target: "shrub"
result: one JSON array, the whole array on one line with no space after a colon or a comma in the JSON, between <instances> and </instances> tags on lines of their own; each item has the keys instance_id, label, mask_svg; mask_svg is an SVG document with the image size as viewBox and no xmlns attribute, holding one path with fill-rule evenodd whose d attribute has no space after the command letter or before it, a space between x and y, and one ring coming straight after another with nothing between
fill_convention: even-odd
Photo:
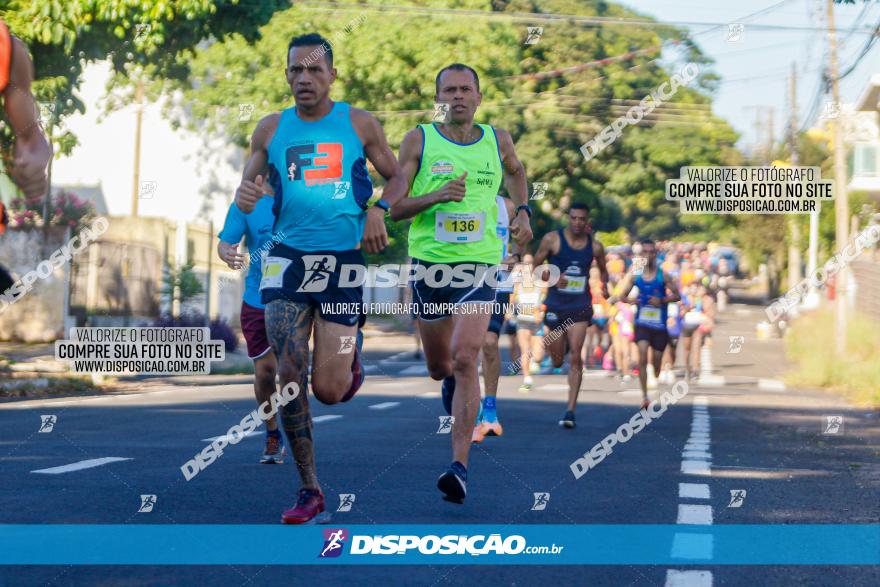
<instances>
[{"instance_id":1,"label":"shrub","mask_svg":"<svg viewBox=\"0 0 880 587\"><path fill-rule=\"evenodd\" d=\"M49 207L50 219L50 226L66 226L76 231L83 222L94 214L94 209L91 203L78 197L72 192L61 191L55 194ZM44 223L42 216L44 209L44 197L30 198L19 197L12 200L9 208L10 226L17 228L24 228L41 227Z\"/></svg>"},{"instance_id":2,"label":"shrub","mask_svg":"<svg viewBox=\"0 0 880 587\"><path fill-rule=\"evenodd\" d=\"M851 316L847 326L847 351L843 357L838 357L829 347L834 345L834 314L830 309L824 309L796 319L786 337L786 350L788 357L795 362L797 369L786 376L786 380L792 385L806 385L833 389L843 392L856 402L865 405L880 406L880 391L877 384L880 379L880 324L866 316L857 313Z\"/></svg>"}]
</instances>

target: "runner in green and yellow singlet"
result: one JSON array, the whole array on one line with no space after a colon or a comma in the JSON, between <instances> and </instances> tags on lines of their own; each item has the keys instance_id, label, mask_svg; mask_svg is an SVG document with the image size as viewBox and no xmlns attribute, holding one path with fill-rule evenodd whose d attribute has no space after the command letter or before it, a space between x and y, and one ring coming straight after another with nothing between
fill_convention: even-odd
<instances>
[{"instance_id":1,"label":"runner in green and yellow singlet","mask_svg":"<svg viewBox=\"0 0 880 587\"><path fill-rule=\"evenodd\" d=\"M466 493L467 468L471 437L480 402L478 356L492 311L498 266L501 261L502 245L496 230L498 208L495 197L502 182L517 208L511 220L510 236L522 247L532 239L525 170L517 157L510 134L486 124L474 124L474 115L482 100L477 73L467 65L453 64L441 70L437 77L435 102L448 105L444 122L420 126L406 134L400 149L400 165L411 186L410 196L391 206L392 220L414 218L409 233L409 252L414 264L411 287L428 369L432 379L442 380L443 406L452 417L452 464L437 482L447 501L462 503Z\"/></svg>"}]
</instances>

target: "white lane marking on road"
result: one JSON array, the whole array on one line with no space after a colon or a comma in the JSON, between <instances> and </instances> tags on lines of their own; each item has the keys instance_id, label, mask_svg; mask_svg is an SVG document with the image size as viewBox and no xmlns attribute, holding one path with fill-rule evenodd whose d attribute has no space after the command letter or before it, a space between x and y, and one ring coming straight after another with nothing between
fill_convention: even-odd
<instances>
[{"instance_id":1,"label":"white lane marking on road","mask_svg":"<svg viewBox=\"0 0 880 587\"><path fill-rule=\"evenodd\" d=\"M343 415L327 414L329 415L324 415L313 417L312 421L315 423L330 421L343 418Z\"/></svg>"},{"instance_id":2,"label":"white lane marking on road","mask_svg":"<svg viewBox=\"0 0 880 587\"><path fill-rule=\"evenodd\" d=\"M679 483L679 498L702 499L710 499L711 495L710 492L710 488L708 484Z\"/></svg>"},{"instance_id":3,"label":"white lane marking on road","mask_svg":"<svg viewBox=\"0 0 880 587\"><path fill-rule=\"evenodd\" d=\"M202 439L202 442L213 442L217 440L225 437L228 443L233 435L227 434L223 435L204 439ZM250 431L243 436L246 438L263 435L265 433L258 431Z\"/></svg>"},{"instance_id":4,"label":"white lane marking on road","mask_svg":"<svg viewBox=\"0 0 880 587\"><path fill-rule=\"evenodd\" d=\"M758 378L757 388L760 390L771 391L785 391L786 387L784 382L774 379Z\"/></svg>"},{"instance_id":5,"label":"white lane marking on road","mask_svg":"<svg viewBox=\"0 0 880 587\"><path fill-rule=\"evenodd\" d=\"M605 371L597 371L587 370L582 374L586 377L608 377L609 372Z\"/></svg>"},{"instance_id":6,"label":"white lane marking on road","mask_svg":"<svg viewBox=\"0 0 880 587\"><path fill-rule=\"evenodd\" d=\"M384 410L392 408L400 405L400 402L383 402L381 403L375 404L368 406L369 409L378 410Z\"/></svg>"},{"instance_id":7,"label":"white lane marking on road","mask_svg":"<svg viewBox=\"0 0 880 587\"><path fill-rule=\"evenodd\" d=\"M432 391L430 392L426 392L418 395L419 398L423 398L430 399L437 398L441 396L441 392Z\"/></svg>"},{"instance_id":8,"label":"white lane marking on road","mask_svg":"<svg viewBox=\"0 0 880 587\"><path fill-rule=\"evenodd\" d=\"M537 387L538 391L546 391L550 392L555 391L568 391L569 387L568 384L558 384L553 383L549 384L545 384Z\"/></svg>"},{"instance_id":9,"label":"white lane marking on road","mask_svg":"<svg viewBox=\"0 0 880 587\"><path fill-rule=\"evenodd\" d=\"M693 475L711 475L711 461L695 460L683 460L681 464L681 473Z\"/></svg>"},{"instance_id":10,"label":"white lane marking on road","mask_svg":"<svg viewBox=\"0 0 880 587\"><path fill-rule=\"evenodd\" d=\"M682 458L687 459L694 459L698 460L700 459L704 460L711 461L712 457L711 453L707 451L685 450L682 454Z\"/></svg>"},{"instance_id":11,"label":"white lane marking on road","mask_svg":"<svg viewBox=\"0 0 880 587\"><path fill-rule=\"evenodd\" d=\"M708 505L678 504L677 524L702 525L711 525L713 521L712 507Z\"/></svg>"},{"instance_id":12,"label":"white lane marking on road","mask_svg":"<svg viewBox=\"0 0 880 587\"><path fill-rule=\"evenodd\" d=\"M114 462L132 460L132 458L114 457L102 457L104 458L91 459L80 461L65 465L50 468L30 471L31 473L52 474L58 474L97 467Z\"/></svg>"},{"instance_id":13,"label":"white lane marking on road","mask_svg":"<svg viewBox=\"0 0 880 587\"><path fill-rule=\"evenodd\" d=\"M696 383L701 386L722 386L726 385L726 379L724 376L709 374L701 373Z\"/></svg>"},{"instance_id":14,"label":"white lane marking on road","mask_svg":"<svg viewBox=\"0 0 880 587\"><path fill-rule=\"evenodd\" d=\"M641 396L641 391L637 389L627 389L629 390L618 391L619 395L628 396ZM567 385L566 388L567 390Z\"/></svg>"},{"instance_id":15,"label":"white lane marking on road","mask_svg":"<svg viewBox=\"0 0 880 587\"><path fill-rule=\"evenodd\" d=\"M383 381L379 382L373 382L384 387L412 387L414 382L408 381Z\"/></svg>"},{"instance_id":16,"label":"white lane marking on road","mask_svg":"<svg viewBox=\"0 0 880 587\"><path fill-rule=\"evenodd\" d=\"M704 534L684 533L674 533L671 552L671 556L675 558L694 560L711 560L713 555L714 537L710 534Z\"/></svg>"},{"instance_id":17,"label":"white lane marking on road","mask_svg":"<svg viewBox=\"0 0 880 587\"><path fill-rule=\"evenodd\" d=\"M713 587L713 579L711 571L695 570L688 570L682 571L669 569L667 572L665 587Z\"/></svg>"},{"instance_id":18,"label":"white lane marking on road","mask_svg":"<svg viewBox=\"0 0 880 587\"><path fill-rule=\"evenodd\" d=\"M708 408L708 397L698 396L693 399L693 417L690 436L682 454L681 472L685 474L711 475L710 432ZM688 533L676 533L673 538L671 557L692 560L711 560L713 555L713 536L704 534ZM670 587L711 587L713 583L712 571L702 570L688 570L684 571L668 569L665 586ZM678 504L677 524L711 525L713 521L712 505ZM710 489L708 484L688 483L679 483L679 498L692 499L710 499Z\"/></svg>"}]
</instances>

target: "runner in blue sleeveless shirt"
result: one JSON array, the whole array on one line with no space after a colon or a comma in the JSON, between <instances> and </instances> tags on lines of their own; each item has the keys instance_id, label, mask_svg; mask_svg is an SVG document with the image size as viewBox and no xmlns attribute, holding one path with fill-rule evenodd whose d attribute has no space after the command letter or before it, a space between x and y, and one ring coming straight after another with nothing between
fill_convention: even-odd
<instances>
[{"instance_id":1,"label":"runner in blue sleeveless shirt","mask_svg":"<svg viewBox=\"0 0 880 587\"><path fill-rule=\"evenodd\" d=\"M308 402L309 340L314 330L311 389L317 399L327 405L349 400L361 386L364 376L360 358L362 339L359 323L362 288L340 286L342 266L363 266L361 242L368 253L379 253L388 243L384 217L390 206L406 196L408 187L377 119L367 112L330 99L329 93L336 76L331 43L316 33L294 37L288 46L285 75L295 100L295 107L265 117L258 123L251 140L251 150L236 197L236 206L248 215L264 194L273 195L274 232L281 241L266 255L260 288L266 309L266 328L277 360L281 386L296 383L300 393L282 409L282 423L303 484L296 505L281 516L284 523L305 523L324 513L324 500L317 478ZM366 170L366 159L386 181L382 198L371 207L372 184ZM338 314L321 304L344 302L353 309Z\"/></svg>"},{"instance_id":2,"label":"runner in blue sleeveless shirt","mask_svg":"<svg viewBox=\"0 0 880 587\"><path fill-rule=\"evenodd\" d=\"M567 345L569 360L568 384L569 388L567 409L558 425L568 428L575 428L575 409L583 375L583 362L581 352L592 315L592 302L588 281L590 268L594 259L600 272L603 294L607 297L608 273L606 269L604 247L593 237L589 222L589 210L585 204L575 203L569 208L569 225L565 228L544 235L535 257L535 268L546 262L558 268L560 275L559 282L549 287L545 303L545 345L549 351L554 367L559 368L563 364Z\"/></svg>"},{"instance_id":3,"label":"runner in blue sleeveless shirt","mask_svg":"<svg viewBox=\"0 0 880 587\"><path fill-rule=\"evenodd\" d=\"M643 263L633 265L621 283L620 298L626 300L634 286L638 288L638 298L629 302L637 304L637 312L635 318L635 338L639 351L639 377L642 394L642 408L648 408L649 402L647 392L647 371L649 346L651 350L651 361L655 374L659 374L664 351L669 341L669 335L667 329L667 304L681 300L674 278L664 274L657 264L657 251L655 241L643 238L640 242L642 246ZM611 303L617 303L618 299L614 296Z\"/></svg>"}]
</instances>

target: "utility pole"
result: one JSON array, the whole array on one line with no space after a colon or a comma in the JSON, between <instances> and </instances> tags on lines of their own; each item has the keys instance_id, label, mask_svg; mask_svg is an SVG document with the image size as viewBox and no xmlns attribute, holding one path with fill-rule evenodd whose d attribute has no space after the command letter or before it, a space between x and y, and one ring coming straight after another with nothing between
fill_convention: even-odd
<instances>
[{"instance_id":1,"label":"utility pole","mask_svg":"<svg viewBox=\"0 0 880 587\"><path fill-rule=\"evenodd\" d=\"M790 241L788 255L789 290L794 287L802 280L801 269L801 238L799 220L798 215L789 215L789 221ZM796 65L793 61L789 82L789 92L790 112L788 134L791 156L791 167L797 167L799 161L798 154L798 134L796 88Z\"/></svg>"},{"instance_id":2,"label":"utility pole","mask_svg":"<svg viewBox=\"0 0 880 587\"><path fill-rule=\"evenodd\" d=\"M207 242L208 246L207 251L207 276L205 302L205 326L210 327L211 317L210 311L211 309L211 296L212 274L212 261L213 257L212 253L213 249L213 218L209 219L208 237Z\"/></svg>"},{"instance_id":3,"label":"utility pole","mask_svg":"<svg viewBox=\"0 0 880 587\"><path fill-rule=\"evenodd\" d=\"M762 151L761 146L761 127L760 106L755 106L755 119L754 123L755 131L755 147L754 149L755 157L761 159L761 155ZM766 163L766 157L763 157L764 160L760 163Z\"/></svg>"},{"instance_id":4,"label":"utility pole","mask_svg":"<svg viewBox=\"0 0 880 587\"><path fill-rule=\"evenodd\" d=\"M133 180L131 202L131 217L138 217L138 205L140 186L141 133L142 129L143 102L144 94L144 86L143 81L139 79L137 83L135 92L136 112L135 145L134 143L134 161Z\"/></svg>"},{"instance_id":5,"label":"utility pole","mask_svg":"<svg viewBox=\"0 0 880 587\"><path fill-rule=\"evenodd\" d=\"M845 247L848 240L849 207L848 203L846 157L840 118L841 105L839 88L836 34L833 9L834 0L826 0L828 25L828 38L829 60L828 75L831 84L832 96L838 115L832 119L832 136L834 152L835 198L835 250L840 251ZM835 299L835 349L838 355L843 355L846 347L847 323L847 306L848 268L843 264L836 276Z\"/></svg>"},{"instance_id":6,"label":"utility pole","mask_svg":"<svg viewBox=\"0 0 880 587\"><path fill-rule=\"evenodd\" d=\"M768 107L767 122L767 134L765 146L765 162L769 164L773 159L774 126L774 108L772 107Z\"/></svg>"},{"instance_id":7,"label":"utility pole","mask_svg":"<svg viewBox=\"0 0 880 587\"><path fill-rule=\"evenodd\" d=\"M756 164L762 164L767 162L765 161L759 161L765 153L761 152L766 149L762 144L762 135L763 137L762 128L764 125L761 119L761 110L766 106L757 105L743 106L744 110L755 109L754 130L754 143L752 147L752 157L755 161Z\"/></svg>"}]
</instances>

